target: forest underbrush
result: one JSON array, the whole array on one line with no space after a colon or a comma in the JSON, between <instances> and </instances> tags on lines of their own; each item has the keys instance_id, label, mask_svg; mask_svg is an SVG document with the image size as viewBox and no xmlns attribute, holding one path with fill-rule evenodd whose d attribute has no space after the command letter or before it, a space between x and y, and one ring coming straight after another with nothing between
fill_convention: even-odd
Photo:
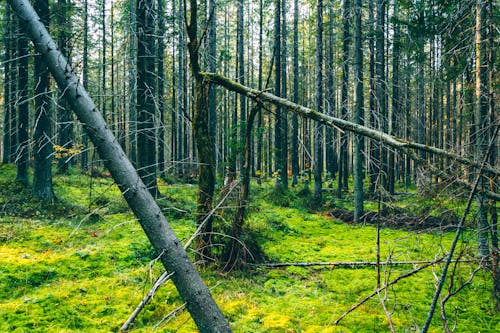
<instances>
[{"instance_id":1,"label":"forest underbrush","mask_svg":"<svg viewBox=\"0 0 500 333\"><path fill-rule=\"evenodd\" d=\"M285 193L276 194L271 178L260 185L252 181L251 199L246 220L247 235L261 248L266 263L285 263L292 264L323 263L316 265L291 265L275 268L256 263L222 274L216 265L199 267L203 277L235 332L388 332L390 321L397 332L416 332L423 326L441 268L439 263L422 270L382 291L334 325L336 319L377 287L377 271L374 265L361 266L356 263L373 263L379 250L381 265L379 278L382 285L419 267L421 262L435 261L445 255L453 237L450 225L456 224L463 210L462 199L442 194L423 198L414 188L381 205L376 201L367 201L366 207L372 216L366 223L355 224L348 218L352 207L352 193L346 192L342 199L337 199L334 191L325 191L322 209L311 207L310 192L301 184ZM48 204L31 199L31 193L16 186L15 167L2 165L0 169L0 332L116 332L149 290L164 268L155 260L157 255L111 179L103 175L92 177L70 170L69 175L55 175L54 182L57 199ZM443 289L444 296L466 283L465 287L445 304L447 323L458 332L495 332L500 324L500 317L493 313L490 299L491 277L487 269L476 270L476 235L473 228L467 228L461 236L456 264ZM196 332L196 328L173 284L166 281L132 324L130 332ZM195 230L196 185L160 182L159 187L162 195L158 200L169 222L181 240L186 241ZM215 227L231 223L229 211L235 202L227 201L216 213ZM401 221L403 216L422 221L439 220L440 225L389 225L387 221ZM432 323L431 332L443 332L439 304ZM382 220L380 232L380 249L376 245L376 220ZM325 263L355 263L341 267ZM377 219L378 206L386 210ZM221 245L214 242L214 252ZM397 266L392 262L407 262Z\"/></svg>"}]
</instances>

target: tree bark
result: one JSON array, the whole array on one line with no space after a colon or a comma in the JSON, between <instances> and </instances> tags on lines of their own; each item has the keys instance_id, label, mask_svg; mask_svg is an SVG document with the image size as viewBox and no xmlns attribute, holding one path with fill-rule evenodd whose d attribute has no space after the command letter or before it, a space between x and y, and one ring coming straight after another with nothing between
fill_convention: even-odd
<instances>
[{"instance_id":1,"label":"tree bark","mask_svg":"<svg viewBox=\"0 0 500 333\"><path fill-rule=\"evenodd\" d=\"M53 149L51 140L52 136L52 126L51 121L52 115L51 102L49 92L49 85L50 85L48 68L45 60L41 55L36 55L35 58L35 110L36 118L34 134L34 162L33 185L33 195L44 200L52 200L54 197L52 182L52 155ZM50 17L48 0L37 0L35 3L35 8L40 17L41 21L48 30Z\"/></svg>"},{"instance_id":2,"label":"tree bark","mask_svg":"<svg viewBox=\"0 0 500 333\"><path fill-rule=\"evenodd\" d=\"M138 125L137 142L139 174L153 196L158 196L156 157L156 145L155 116L156 112L155 103L155 69L154 56L155 58L154 26L155 18L153 12L153 0L137 0L136 6L137 14L137 40L138 44L137 55L137 111Z\"/></svg>"},{"instance_id":3,"label":"tree bark","mask_svg":"<svg viewBox=\"0 0 500 333\"><path fill-rule=\"evenodd\" d=\"M5 50L4 55L4 83L3 81L4 89L4 101L3 105L4 109L3 144L3 150L2 163L5 164L10 163L11 159L11 136L12 132L11 123L11 119L14 115L13 114L11 95L10 89L11 85L10 81L13 80L11 69L11 40L12 36L11 32L14 28L12 24L10 7L6 7L4 14L4 22L3 41Z\"/></svg>"},{"instance_id":4,"label":"tree bark","mask_svg":"<svg viewBox=\"0 0 500 333\"><path fill-rule=\"evenodd\" d=\"M48 66L60 89L66 92L65 96L94 143L100 155L130 207L133 211L155 249L161 256L161 260L167 271L174 273L172 279L199 329L202 332L231 332L230 327L212 298L208 289L193 265L178 239L161 212L160 208L154 200L105 122L100 112L78 80L69 64L61 53L34 11L28 0L8 0L10 4L18 16L22 19L23 27L34 42L37 50L47 61Z\"/></svg>"},{"instance_id":5,"label":"tree bark","mask_svg":"<svg viewBox=\"0 0 500 333\"><path fill-rule=\"evenodd\" d=\"M317 5L317 25L316 48L316 87L315 106L319 113L323 112L323 0L318 0ZM316 121L314 125L314 190L313 195L317 203L321 205L322 197L322 182L323 160L323 127L319 121Z\"/></svg>"},{"instance_id":6,"label":"tree bark","mask_svg":"<svg viewBox=\"0 0 500 333\"><path fill-rule=\"evenodd\" d=\"M293 95L292 100L295 104L299 102L299 56L298 49L299 45L298 36L298 17L299 11L298 4L298 0L294 0L293 27ZM298 116L294 113L292 116L292 125L291 148L291 160L292 182L292 187L298 184L299 169L298 144Z\"/></svg>"},{"instance_id":7,"label":"tree bark","mask_svg":"<svg viewBox=\"0 0 500 333\"><path fill-rule=\"evenodd\" d=\"M364 125L364 107L363 84L363 60L361 14L361 0L355 0L354 7L355 21L354 44L354 69L355 91L355 96L356 100L354 116L354 123ZM354 222L358 223L363 213L364 208L363 175L363 156L362 151L364 144L363 137L357 133L354 137L353 166L354 190Z\"/></svg>"},{"instance_id":8,"label":"tree bark","mask_svg":"<svg viewBox=\"0 0 500 333\"><path fill-rule=\"evenodd\" d=\"M342 15L343 25L343 39L342 46L343 44L342 63L342 77L341 100L341 115L342 119L349 119L348 99L349 85L349 63L350 33L350 17L351 15L350 0L344 0L343 3ZM342 192L348 189L348 156L347 147L349 138L346 132L341 134L341 138L339 160L339 166L338 189L337 194L338 198L342 198Z\"/></svg>"},{"instance_id":9,"label":"tree bark","mask_svg":"<svg viewBox=\"0 0 500 333\"><path fill-rule=\"evenodd\" d=\"M17 87L18 97L16 101L18 117L17 124L17 133L18 145L16 153L16 164L17 166L16 181L28 187L29 180L28 176L29 158L29 139L28 135L29 121L28 83L28 59L29 53L28 44L28 40L24 32L20 28L17 38L17 48L18 66ZM18 24L22 25L21 21L17 20Z\"/></svg>"}]
</instances>

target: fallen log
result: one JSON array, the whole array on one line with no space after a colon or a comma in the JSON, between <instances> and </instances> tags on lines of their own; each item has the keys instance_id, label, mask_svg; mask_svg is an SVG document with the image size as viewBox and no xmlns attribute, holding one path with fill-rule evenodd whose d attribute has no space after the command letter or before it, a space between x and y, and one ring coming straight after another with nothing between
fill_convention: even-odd
<instances>
[{"instance_id":1,"label":"fallen log","mask_svg":"<svg viewBox=\"0 0 500 333\"><path fill-rule=\"evenodd\" d=\"M394 148L405 151L412 150L417 150L422 151L447 158L458 162L462 164L476 168L480 168L482 164L463 156L435 147L419 143L408 141L402 139L374 129L345 120L327 115L310 108L292 102L284 98L279 97L267 92L248 87L236 82L231 79L215 73L210 73L202 72L201 74L209 81L227 89L246 96L258 102L262 103L267 102L282 107L303 117L312 119L328 126L336 127L344 131L350 131L383 143ZM500 176L500 169L487 165L483 167L483 172L494 175Z\"/></svg>"}]
</instances>

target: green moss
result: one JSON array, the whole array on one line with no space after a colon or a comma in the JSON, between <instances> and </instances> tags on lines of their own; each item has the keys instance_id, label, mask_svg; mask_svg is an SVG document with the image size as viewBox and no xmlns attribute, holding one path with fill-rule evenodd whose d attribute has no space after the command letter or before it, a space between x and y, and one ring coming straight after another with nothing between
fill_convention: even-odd
<instances>
[{"instance_id":1,"label":"green moss","mask_svg":"<svg viewBox=\"0 0 500 333\"><path fill-rule=\"evenodd\" d=\"M0 332L116 332L151 287L155 277L163 272L160 264L149 265L156 254L110 178L88 178L72 170L69 175L55 177L55 189L58 200L47 205L32 199L28 189L23 189L11 181L16 173L12 166L0 166L0 204L3 209L0 218ZM388 332L387 320L377 297L349 315L337 326L331 326L333 320L375 288L376 273L374 268L342 269L294 266L281 269L254 267L222 275L210 267L201 269L202 275L236 332ZM348 225L331 218L327 210L337 207L352 209L351 194L347 194L343 200L336 199L332 193L325 193L326 210L311 214L306 200L309 194L300 187L279 194L279 198L271 200L276 191L270 179L261 186L252 183L252 198L246 224L271 261L284 262L375 260L376 229L372 226ZM434 288L435 280L431 270L426 270L396 284L387 293L387 305L391 310L397 331L417 331L424 320ZM447 307L451 319L457 319L456 332L494 332L500 323L500 318L490 311L489 294L491 279L488 271L480 271L471 285L451 299ZM451 243L452 233L414 233L402 230L381 229L381 256L384 261L390 256L394 260L427 260L443 254ZM161 197L160 204L172 226L181 239L187 239L194 230L196 186L160 183ZM134 323L134 332L148 332L168 313L183 304L172 282L162 286ZM441 212L429 202L412 195L404 195L391 205L433 214ZM197 328L185 310L163 325L159 331L195 332ZM469 229L462 237L460 247L466 247L466 255L473 255L475 247L475 233ZM459 214L461 201L448 198L436 202L443 208ZM381 278L390 280L414 267L392 267ZM455 277L465 281L474 265L468 263L462 263ZM435 332L441 331L441 324L437 314L432 324ZM376 202L367 202L367 208L376 209ZM439 274L441 266L435 266L435 273Z\"/></svg>"}]
</instances>

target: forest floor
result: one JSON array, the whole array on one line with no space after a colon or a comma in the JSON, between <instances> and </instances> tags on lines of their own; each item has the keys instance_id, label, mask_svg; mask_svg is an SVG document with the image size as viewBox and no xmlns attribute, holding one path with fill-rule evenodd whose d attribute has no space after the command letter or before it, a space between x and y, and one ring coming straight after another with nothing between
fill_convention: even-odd
<instances>
[{"instance_id":1,"label":"forest floor","mask_svg":"<svg viewBox=\"0 0 500 333\"><path fill-rule=\"evenodd\" d=\"M57 201L46 205L31 198L30 191L15 184L15 167L0 165L0 332L116 332L148 291L157 276L162 273L161 264L151 262L156 257L152 248L110 177L93 178L79 174L75 169L65 176L56 175L54 182ZM256 265L222 274L215 267L201 268L201 274L236 332L388 332L389 322L381 304L383 299L397 333L417 331L423 323L434 292L435 276L440 274L441 265L434 265L398 283L360 307L334 326L333 321L359 300L376 289L376 272L374 267L350 268L335 268L326 266L270 268ZM275 194L271 180L260 186L253 183L247 226L267 257L268 262L291 262L374 261L376 256L376 229L371 223L353 225L345 215L352 209L352 194L346 193L344 200L333 199L333 192L325 191L325 204L321 211L311 211L309 195L302 184L287 194ZM445 255L454 233L443 228L425 225L415 228L414 224L383 227L380 232L382 261L433 260ZM471 283L446 304L450 328L456 325L456 332L495 332L500 325L500 316L493 314L490 298L491 279L489 271L479 270ZM195 326L188 313L181 310L163 321L165 316L184 304L171 282L165 282L139 315L132 327L132 332L196 332ZM160 182L161 206L178 237L186 241L195 229L194 220L196 186L187 184L168 184ZM414 190L399 196L397 204L388 206L395 217L404 211L405 216L460 216L463 206L463 200L440 194L424 200ZM459 247L464 253L463 259L472 258L476 248L474 231L467 229L461 238ZM381 273L382 284L414 269L415 265L392 266ZM476 263L458 263L454 287L467 280ZM443 332L439 308L434 317L431 332ZM377 202L367 202L367 210L377 211ZM218 223L224 223L224 215L218 211ZM448 293L448 282L442 292Z\"/></svg>"}]
</instances>

